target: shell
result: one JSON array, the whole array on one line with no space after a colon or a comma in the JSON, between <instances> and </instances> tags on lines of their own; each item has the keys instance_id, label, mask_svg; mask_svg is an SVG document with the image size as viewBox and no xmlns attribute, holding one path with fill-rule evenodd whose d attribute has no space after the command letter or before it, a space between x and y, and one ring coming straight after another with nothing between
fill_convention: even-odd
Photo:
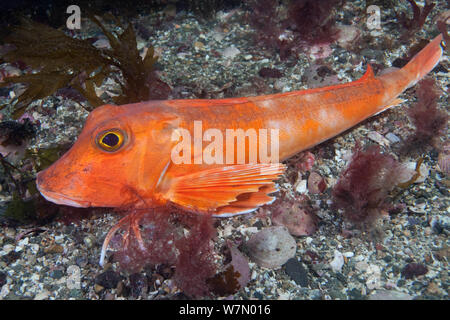
<instances>
[{"instance_id":1,"label":"shell","mask_svg":"<svg viewBox=\"0 0 450 320\"><path fill-rule=\"evenodd\" d=\"M288 229L283 226L277 226L264 229L252 236L250 240L245 244L250 258L260 266L273 269L279 268L291 258L295 256L296 250L296 241L289 233Z\"/></svg>"}]
</instances>

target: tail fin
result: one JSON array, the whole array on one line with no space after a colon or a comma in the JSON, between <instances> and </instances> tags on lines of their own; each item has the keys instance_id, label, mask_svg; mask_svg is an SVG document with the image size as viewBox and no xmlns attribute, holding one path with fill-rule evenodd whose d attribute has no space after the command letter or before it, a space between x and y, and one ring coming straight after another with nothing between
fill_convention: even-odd
<instances>
[{"instance_id":1,"label":"tail fin","mask_svg":"<svg viewBox=\"0 0 450 320\"><path fill-rule=\"evenodd\" d=\"M428 44L417 54L409 62L403 69L409 74L414 76L408 87L410 87L414 85L430 72L438 63L443 53L444 47L443 38L442 34L440 34Z\"/></svg>"},{"instance_id":2,"label":"tail fin","mask_svg":"<svg viewBox=\"0 0 450 320\"><path fill-rule=\"evenodd\" d=\"M407 88L412 87L432 70L439 62L444 50L443 36L440 34L428 44L417 54L400 70L391 72L378 77L377 78L383 82L385 87L389 92L387 102L394 99Z\"/></svg>"}]
</instances>

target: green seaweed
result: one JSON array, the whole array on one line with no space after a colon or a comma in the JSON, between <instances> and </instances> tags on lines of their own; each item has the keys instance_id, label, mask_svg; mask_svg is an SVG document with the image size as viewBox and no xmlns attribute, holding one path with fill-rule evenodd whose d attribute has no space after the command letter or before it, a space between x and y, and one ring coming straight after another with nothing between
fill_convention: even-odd
<instances>
[{"instance_id":1,"label":"green seaweed","mask_svg":"<svg viewBox=\"0 0 450 320\"><path fill-rule=\"evenodd\" d=\"M164 93L168 91L168 86L158 79L154 72L154 64L157 60L152 47L148 49L145 58L142 60L137 49L136 36L133 28L130 23L121 34L114 34L108 31L96 17L90 16L91 20L100 27L110 43L112 49L98 49L87 40L83 40L70 37L62 31L24 18L21 25L15 28L13 33L5 40L17 48L4 54L3 60L10 63L20 61L30 66L35 71L19 76L6 78L0 87L8 86L12 83L27 83L27 89L18 97L13 109L13 118L17 119L25 112L31 102L52 95L60 88L71 87L77 90L84 96L92 107L84 106L88 111L106 103L95 92L95 86L100 86L105 78L111 77L120 84L123 93L114 99L115 103L119 104L130 103L154 99L168 98ZM121 73L123 77L116 77L117 73Z\"/></svg>"},{"instance_id":2,"label":"green seaweed","mask_svg":"<svg viewBox=\"0 0 450 320\"><path fill-rule=\"evenodd\" d=\"M5 209L0 214L0 216L12 221L22 223L36 222L43 223L58 214L59 210L58 206L47 201L41 196L37 188L35 179L32 176L31 170L23 170L11 164L0 154L0 165L6 175L14 184L15 188L12 192L12 200L8 202ZM31 149L27 149L24 158L32 161L33 166L36 171L40 171L48 167L55 161L60 158L63 153L68 150L69 145L65 144L54 147L36 150ZM19 174L14 176L13 171Z\"/></svg>"},{"instance_id":3,"label":"green seaweed","mask_svg":"<svg viewBox=\"0 0 450 320\"><path fill-rule=\"evenodd\" d=\"M18 222L26 222L32 220L35 215L35 210L36 212L35 206L34 199L25 200L16 192L14 192L12 200L8 204L4 213L4 217L11 219Z\"/></svg>"},{"instance_id":4,"label":"green seaweed","mask_svg":"<svg viewBox=\"0 0 450 320\"><path fill-rule=\"evenodd\" d=\"M38 72L7 78L1 86L6 86L12 83L27 83L27 89L17 98L17 102L14 106L13 118L17 119L23 114L31 102L44 98L54 93L61 88L69 86L71 82L84 73L90 75L96 71L98 72L87 79L96 78L107 65L107 60L98 50L87 41L73 38L66 35L63 31L52 28L46 25L29 20L23 19L21 25L15 28L13 33L5 41L12 44L17 48L8 52L2 58L7 62L22 61ZM76 89L94 106L98 106L98 100L86 90L80 87Z\"/></svg>"},{"instance_id":5,"label":"green seaweed","mask_svg":"<svg viewBox=\"0 0 450 320\"><path fill-rule=\"evenodd\" d=\"M37 149L38 150L31 149L27 149L25 154L25 158L31 160L36 171L40 171L45 169L55 162L57 160L71 147L67 144L62 144L64 145L59 145L54 147Z\"/></svg>"}]
</instances>

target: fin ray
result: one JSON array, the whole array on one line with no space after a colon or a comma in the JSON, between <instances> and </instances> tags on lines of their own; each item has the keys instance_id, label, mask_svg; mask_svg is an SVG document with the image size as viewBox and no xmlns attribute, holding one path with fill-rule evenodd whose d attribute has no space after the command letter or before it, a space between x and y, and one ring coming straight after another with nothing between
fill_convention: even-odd
<instances>
[{"instance_id":1,"label":"fin ray","mask_svg":"<svg viewBox=\"0 0 450 320\"><path fill-rule=\"evenodd\" d=\"M204 212L211 212L217 216L227 213L232 215L254 210L264 204L273 202L274 197L267 195L279 190L273 181L279 177L285 170L285 165L279 164L247 164L222 167L217 167L203 170L182 176L175 177L167 194L168 200L189 209Z\"/></svg>"}]
</instances>

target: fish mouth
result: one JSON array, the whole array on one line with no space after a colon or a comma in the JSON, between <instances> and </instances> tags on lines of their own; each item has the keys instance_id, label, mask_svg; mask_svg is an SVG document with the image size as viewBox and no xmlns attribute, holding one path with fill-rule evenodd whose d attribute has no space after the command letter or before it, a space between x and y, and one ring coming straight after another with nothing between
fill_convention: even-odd
<instances>
[{"instance_id":1,"label":"fish mouth","mask_svg":"<svg viewBox=\"0 0 450 320\"><path fill-rule=\"evenodd\" d=\"M85 208L90 207L91 203L89 201L85 201L66 196L60 193L55 192L43 189L38 183L37 187L39 191L44 198L49 201L60 205L64 205L81 208Z\"/></svg>"}]
</instances>

